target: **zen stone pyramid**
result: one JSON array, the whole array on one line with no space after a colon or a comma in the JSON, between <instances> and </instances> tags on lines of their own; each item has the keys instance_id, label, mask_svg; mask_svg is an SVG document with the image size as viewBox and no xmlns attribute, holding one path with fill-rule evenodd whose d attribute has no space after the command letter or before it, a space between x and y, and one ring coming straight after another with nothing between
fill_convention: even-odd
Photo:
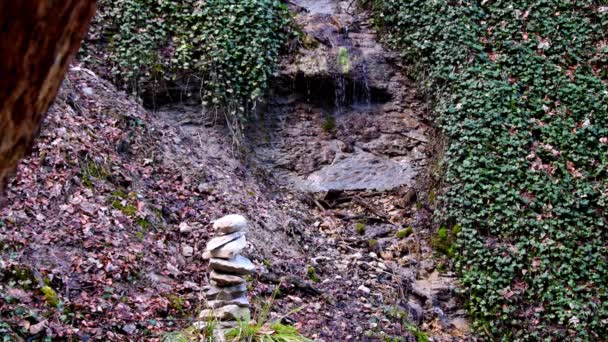
<instances>
[{"instance_id":1,"label":"zen stone pyramid","mask_svg":"<svg viewBox=\"0 0 608 342\"><path fill-rule=\"evenodd\" d=\"M199 318L204 321L198 325L213 321L220 329L233 327L237 320L250 319L249 302L246 296L246 281L244 277L255 270L254 264L248 259L240 255L246 244L246 234L248 226L246 219L239 215L229 215L215 221L213 226L216 233L208 242L202 258L210 260L210 285L205 288L205 296L207 300L207 308L201 312Z\"/></svg>"}]
</instances>

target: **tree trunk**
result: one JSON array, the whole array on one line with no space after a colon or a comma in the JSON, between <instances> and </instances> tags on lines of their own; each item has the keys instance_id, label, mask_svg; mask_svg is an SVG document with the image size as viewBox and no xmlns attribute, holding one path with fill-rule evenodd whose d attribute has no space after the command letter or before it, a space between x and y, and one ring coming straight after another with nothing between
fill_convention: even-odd
<instances>
[{"instance_id":1,"label":"tree trunk","mask_svg":"<svg viewBox=\"0 0 608 342\"><path fill-rule=\"evenodd\" d=\"M28 154L39 131L43 119L61 84L72 57L77 51L95 12L96 0L0 0L0 190L0 195L4 190L10 176L14 171L20 159Z\"/></svg>"}]
</instances>

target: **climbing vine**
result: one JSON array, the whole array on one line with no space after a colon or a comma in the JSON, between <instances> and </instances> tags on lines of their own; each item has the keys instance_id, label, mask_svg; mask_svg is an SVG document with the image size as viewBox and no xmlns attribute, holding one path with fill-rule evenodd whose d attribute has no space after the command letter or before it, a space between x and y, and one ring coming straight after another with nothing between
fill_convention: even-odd
<instances>
[{"instance_id":1,"label":"climbing vine","mask_svg":"<svg viewBox=\"0 0 608 342\"><path fill-rule=\"evenodd\" d=\"M442 206L436 216L448 227L458 227L457 265L477 332L493 340L599 340L608 335L608 232L606 212L608 204L608 89L607 80L608 40L608 9L606 1L572 0L447 1L443 0L374 0L372 4L377 24L384 29L386 42L401 52L404 60L417 67L415 71L424 88L432 97L440 126L450 142L443 160L446 186L441 197Z\"/></svg>"},{"instance_id":2,"label":"climbing vine","mask_svg":"<svg viewBox=\"0 0 608 342\"><path fill-rule=\"evenodd\" d=\"M96 39L88 45L85 54L91 57L91 50L102 45L105 57L96 61L108 69L116 81L139 93L157 93L169 92L172 85L191 84L187 91L195 90L202 100L205 106L212 110L223 109L231 120L242 125L247 118L247 114L266 90L269 79L284 44L293 34L291 18L286 6L278 0L101 0L99 17L91 32Z\"/></svg>"}]
</instances>

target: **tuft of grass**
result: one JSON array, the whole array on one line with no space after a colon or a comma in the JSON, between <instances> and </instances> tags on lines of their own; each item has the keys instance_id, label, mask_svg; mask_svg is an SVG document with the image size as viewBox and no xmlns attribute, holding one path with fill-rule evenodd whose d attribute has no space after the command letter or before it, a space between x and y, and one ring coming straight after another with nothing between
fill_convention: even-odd
<instances>
[{"instance_id":1,"label":"tuft of grass","mask_svg":"<svg viewBox=\"0 0 608 342\"><path fill-rule=\"evenodd\" d=\"M411 334L415 337L417 342L428 342L429 340L429 336L418 327L412 324L406 323L405 327L406 327Z\"/></svg>"},{"instance_id":2,"label":"tuft of grass","mask_svg":"<svg viewBox=\"0 0 608 342\"><path fill-rule=\"evenodd\" d=\"M49 286L44 286L40 289L43 294L46 301L50 306L57 307L61 304L61 302L55 290L54 290Z\"/></svg>"},{"instance_id":3,"label":"tuft of grass","mask_svg":"<svg viewBox=\"0 0 608 342\"><path fill-rule=\"evenodd\" d=\"M366 226L364 222L357 222L355 226L355 228L356 232L360 235L364 235L366 231Z\"/></svg>"},{"instance_id":4,"label":"tuft of grass","mask_svg":"<svg viewBox=\"0 0 608 342\"><path fill-rule=\"evenodd\" d=\"M171 305L172 308L179 312L182 312L184 308L184 299L178 296L173 294L169 294L166 298L170 301Z\"/></svg>"},{"instance_id":5,"label":"tuft of grass","mask_svg":"<svg viewBox=\"0 0 608 342\"><path fill-rule=\"evenodd\" d=\"M450 231L445 227L441 227L438 231L436 235L431 242L432 246L438 253L446 256L452 258L456 254L457 244L456 246L457 235L460 230L460 226L456 224Z\"/></svg>"},{"instance_id":6,"label":"tuft of grass","mask_svg":"<svg viewBox=\"0 0 608 342\"><path fill-rule=\"evenodd\" d=\"M257 316L252 319L248 317L238 321L236 326L223 332L224 336L227 341L236 342L313 342L301 334L295 327L281 323L282 319L303 309L303 307L299 307L274 320L270 320L270 312L277 296L281 285L278 285L274 290L271 297L263 301L265 303L260 309ZM190 341L213 342L218 340L217 334L220 333L218 321L212 317L208 317L206 321L199 327L193 326L182 331L168 333L163 336L162 342L181 342Z\"/></svg>"},{"instance_id":7,"label":"tuft of grass","mask_svg":"<svg viewBox=\"0 0 608 342\"><path fill-rule=\"evenodd\" d=\"M408 227L406 228L401 230L396 233L396 237L400 239L402 239L406 238L410 236L414 233L414 231L412 227Z\"/></svg>"},{"instance_id":8,"label":"tuft of grass","mask_svg":"<svg viewBox=\"0 0 608 342\"><path fill-rule=\"evenodd\" d=\"M322 126L323 131L326 132L333 132L336 128L336 121L334 117L330 115L328 115L324 120Z\"/></svg>"},{"instance_id":9,"label":"tuft of grass","mask_svg":"<svg viewBox=\"0 0 608 342\"><path fill-rule=\"evenodd\" d=\"M367 241L368 247L371 249L375 249L377 248L379 244L378 240L374 239L370 239L368 240Z\"/></svg>"},{"instance_id":10,"label":"tuft of grass","mask_svg":"<svg viewBox=\"0 0 608 342\"><path fill-rule=\"evenodd\" d=\"M308 50L312 50L318 47L319 43L315 38L308 34L304 33L300 36L300 40L304 48Z\"/></svg>"},{"instance_id":11,"label":"tuft of grass","mask_svg":"<svg viewBox=\"0 0 608 342\"><path fill-rule=\"evenodd\" d=\"M112 195L118 198L124 199L128 199L128 197L129 197L127 193L120 189L117 189L111 193Z\"/></svg>"},{"instance_id":12,"label":"tuft of grass","mask_svg":"<svg viewBox=\"0 0 608 342\"><path fill-rule=\"evenodd\" d=\"M320 280L316 272L316 270L313 266L309 266L307 269L307 275L309 279L316 283L320 282Z\"/></svg>"},{"instance_id":13,"label":"tuft of grass","mask_svg":"<svg viewBox=\"0 0 608 342\"><path fill-rule=\"evenodd\" d=\"M188 342L192 341L191 337L186 334L182 332L171 332L166 334L165 334L162 339L163 342Z\"/></svg>"},{"instance_id":14,"label":"tuft of grass","mask_svg":"<svg viewBox=\"0 0 608 342\"><path fill-rule=\"evenodd\" d=\"M248 321L240 321L236 327L226 332L225 336L229 341L250 342L311 342L313 341L303 336L295 327L277 322L272 322L261 325L259 324L252 324Z\"/></svg>"},{"instance_id":15,"label":"tuft of grass","mask_svg":"<svg viewBox=\"0 0 608 342\"><path fill-rule=\"evenodd\" d=\"M280 285L275 288L270 299L261 309L259 317L257 317L257 323L253 323L248 319L240 320L235 328L231 329L225 333L225 337L230 341L247 342L311 342L313 341L305 337L294 327L280 323L281 318L274 321L269 321L269 314L275 299L279 291ZM286 316L299 311L304 307L300 307L289 312Z\"/></svg>"},{"instance_id":16,"label":"tuft of grass","mask_svg":"<svg viewBox=\"0 0 608 342\"><path fill-rule=\"evenodd\" d=\"M215 342L214 332L218 324L217 320L212 317L208 317L202 329L200 327L192 326L180 331L175 332L171 332L164 334L161 341L164 342L188 342L192 341L207 342Z\"/></svg>"},{"instance_id":17,"label":"tuft of grass","mask_svg":"<svg viewBox=\"0 0 608 342\"><path fill-rule=\"evenodd\" d=\"M136 207L132 204L127 202L125 203L122 201L118 200L114 200L113 202L112 200L111 206L115 209L119 210L124 214L129 217L132 217L136 215L137 211L137 207Z\"/></svg>"},{"instance_id":18,"label":"tuft of grass","mask_svg":"<svg viewBox=\"0 0 608 342\"><path fill-rule=\"evenodd\" d=\"M110 174L109 168L106 166L93 160L87 158L81 165L81 179L84 186L89 188L93 188L94 186L93 180L106 180L109 178Z\"/></svg>"}]
</instances>

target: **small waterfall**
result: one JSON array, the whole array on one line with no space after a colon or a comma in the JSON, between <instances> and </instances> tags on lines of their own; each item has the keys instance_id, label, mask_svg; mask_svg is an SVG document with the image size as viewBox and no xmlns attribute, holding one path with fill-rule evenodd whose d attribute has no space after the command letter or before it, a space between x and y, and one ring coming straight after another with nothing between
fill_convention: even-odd
<instances>
[{"instance_id":1,"label":"small waterfall","mask_svg":"<svg viewBox=\"0 0 608 342\"><path fill-rule=\"evenodd\" d=\"M368 68L367 64L364 60L361 65L362 65L362 72L361 76L363 85L363 100L365 104L368 108L371 107L371 90L369 85Z\"/></svg>"},{"instance_id":2,"label":"small waterfall","mask_svg":"<svg viewBox=\"0 0 608 342\"><path fill-rule=\"evenodd\" d=\"M306 81L306 103L309 104L311 103L311 92L310 81L308 78Z\"/></svg>"},{"instance_id":3,"label":"small waterfall","mask_svg":"<svg viewBox=\"0 0 608 342\"><path fill-rule=\"evenodd\" d=\"M342 108L346 103L346 79L345 75L339 73L334 76L334 106L337 113L342 113Z\"/></svg>"}]
</instances>

